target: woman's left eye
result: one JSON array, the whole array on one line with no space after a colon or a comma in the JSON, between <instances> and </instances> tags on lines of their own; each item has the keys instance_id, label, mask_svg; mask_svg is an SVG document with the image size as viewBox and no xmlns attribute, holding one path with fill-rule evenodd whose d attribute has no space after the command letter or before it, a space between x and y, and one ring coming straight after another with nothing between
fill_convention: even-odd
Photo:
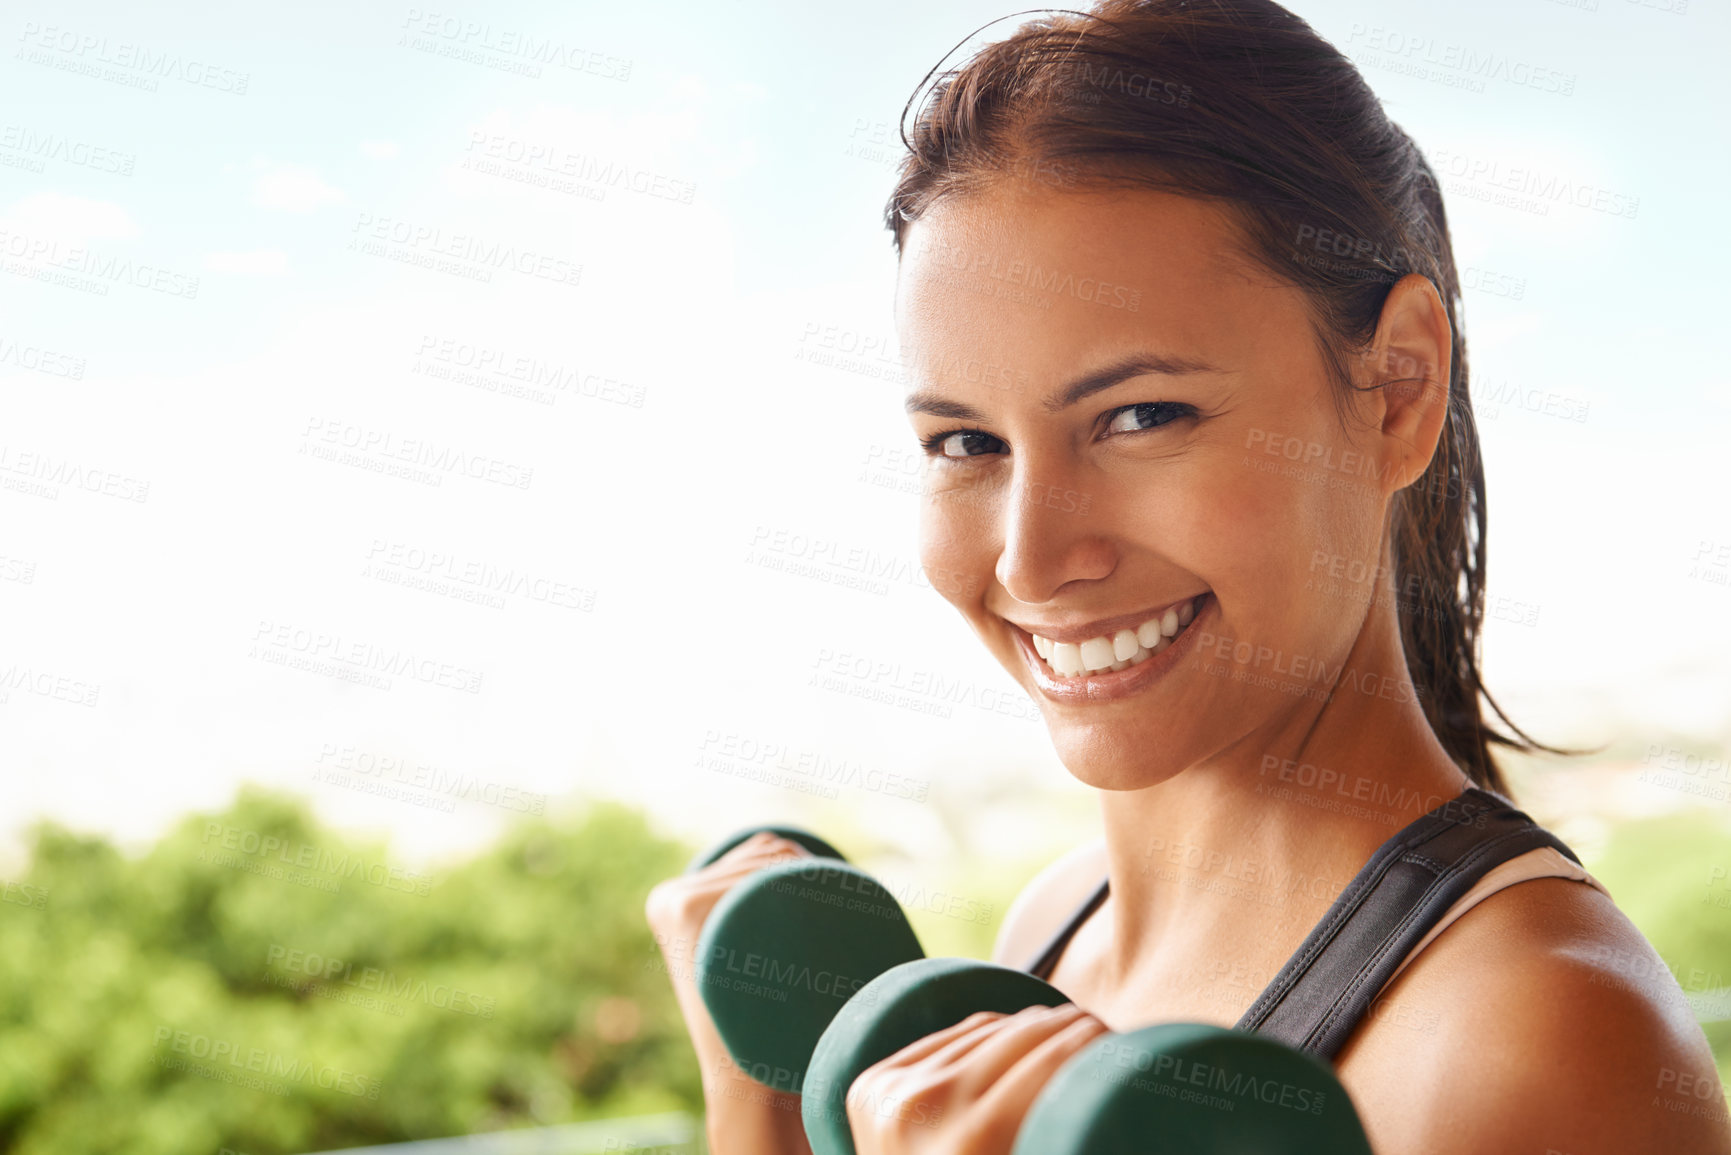
<instances>
[{"instance_id":1,"label":"woman's left eye","mask_svg":"<svg viewBox=\"0 0 1731 1155\"><path fill-rule=\"evenodd\" d=\"M1106 431L1110 433L1123 433L1140 431L1159 427L1186 416L1194 415L1196 409L1188 404L1172 402L1150 402L1125 406L1110 415Z\"/></svg>"}]
</instances>

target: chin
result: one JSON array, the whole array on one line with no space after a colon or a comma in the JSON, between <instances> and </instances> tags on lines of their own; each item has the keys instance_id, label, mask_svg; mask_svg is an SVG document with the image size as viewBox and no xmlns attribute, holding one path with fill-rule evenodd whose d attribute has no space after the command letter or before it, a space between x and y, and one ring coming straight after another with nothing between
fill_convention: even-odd
<instances>
[{"instance_id":1,"label":"chin","mask_svg":"<svg viewBox=\"0 0 1731 1155\"><path fill-rule=\"evenodd\" d=\"M1078 781L1095 789L1115 791L1139 790L1166 782L1186 769L1190 762L1168 756L1151 756L1149 750L1158 738L1141 739L1115 732L1115 728L1101 725L1079 726L1072 722L1055 724L1047 718L1048 733L1059 759Z\"/></svg>"}]
</instances>

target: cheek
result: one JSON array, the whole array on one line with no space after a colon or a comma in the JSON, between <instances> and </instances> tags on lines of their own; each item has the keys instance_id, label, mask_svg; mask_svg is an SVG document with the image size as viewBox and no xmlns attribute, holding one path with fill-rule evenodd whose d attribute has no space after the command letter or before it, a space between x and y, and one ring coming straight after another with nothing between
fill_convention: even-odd
<instances>
[{"instance_id":1,"label":"cheek","mask_svg":"<svg viewBox=\"0 0 1731 1155\"><path fill-rule=\"evenodd\" d=\"M1299 651L1318 654L1330 653L1350 634L1373 592L1369 586L1345 585L1329 577L1347 566L1370 573L1379 555L1383 502L1380 492L1368 479L1317 465L1292 467L1282 462L1270 473L1245 465L1241 471L1250 475L1229 491L1233 509L1226 514L1235 529L1228 566L1246 589L1254 591L1251 605L1244 608Z\"/></svg>"},{"instance_id":2,"label":"cheek","mask_svg":"<svg viewBox=\"0 0 1731 1155\"><path fill-rule=\"evenodd\" d=\"M1146 504L1138 519L1140 540L1203 578L1216 592L1226 594L1247 589L1275 577L1283 567L1272 564L1297 532L1295 522L1313 516L1279 479L1271 479L1235 454L1213 460L1207 469L1195 471L1182 492L1172 492Z\"/></svg>"},{"instance_id":3,"label":"cheek","mask_svg":"<svg viewBox=\"0 0 1731 1155\"><path fill-rule=\"evenodd\" d=\"M921 564L932 587L954 605L965 607L977 603L992 577L996 556L989 536L990 516L978 501L969 501L966 491L951 490L943 493L928 492L923 496L919 521L919 549Z\"/></svg>"},{"instance_id":4,"label":"cheek","mask_svg":"<svg viewBox=\"0 0 1731 1155\"><path fill-rule=\"evenodd\" d=\"M1313 601L1304 581L1320 563L1324 568L1334 556L1356 558L1376 553L1381 504L1376 490L1363 479L1312 466L1296 466L1274 457L1235 453L1223 457L1194 490L1183 519L1165 518L1168 546L1180 547L1193 566L1221 595L1250 595L1233 608L1253 616L1290 609ZM1310 606L1302 616L1315 617L1315 606Z\"/></svg>"}]
</instances>

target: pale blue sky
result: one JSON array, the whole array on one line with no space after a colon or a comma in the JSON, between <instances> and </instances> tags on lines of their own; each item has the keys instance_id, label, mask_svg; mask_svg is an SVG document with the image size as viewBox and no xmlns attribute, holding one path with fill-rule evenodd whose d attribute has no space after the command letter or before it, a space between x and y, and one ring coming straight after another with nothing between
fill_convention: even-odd
<instances>
[{"instance_id":1,"label":"pale blue sky","mask_svg":"<svg viewBox=\"0 0 1731 1155\"><path fill-rule=\"evenodd\" d=\"M872 462L913 444L893 383L796 358L826 339L889 341L892 258L879 218L891 171L876 148L925 70L955 41L1011 7L976 2L827 5L730 1L659 6L521 3L448 7L320 3L264 8L71 2L12 6L0 76L0 218L7 274L0 281L0 476L29 486L33 452L145 501L60 485L55 496L0 488L0 669L29 674L0 706L0 830L13 833L37 813L135 840L255 779L304 792L334 820L392 828L419 854L484 838L505 808L464 802L452 813L315 778L353 747L556 798L575 790L638 797L687 830L804 805L799 793L691 765L731 734L905 775L972 798L988 781L1067 787L1037 723L966 703L941 718L808 685L821 653L850 653L964 679L988 698L1012 686L938 596L905 577L874 593L769 570L748 552L784 530L911 562L916 500L870 483ZM1593 11L1545 0L1440 5L1333 0L1295 9L1356 58L1401 123L1432 156L1532 170L1640 203L1632 219L1556 203L1544 215L1485 202L1485 181L1448 187L1457 259L1501 291L1468 290L1466 324L1476 388L1552 392L1587 411L1579 422L1508 407L1480 415L1492 481L1492 594L1541 607L1536 625L1490 623L1486 670L1518 717L1559 741L1723 740L1731 682L1731 564L1727 469L1731 387L1717 344L1724 330L1725 8L1600 0ZM281 628L300 630L484 674L479 694L400 676L384 691L254 656ZM578 282L497 270L488 284L407 264L429 242L384 256L348 247L397 227L520 247ZM559 192L466 166L496 141L624 166L690 201L616 187ZM436 376L445 342L526 356L592 383L548 405ZM591 610L519 592L498 608L402 587L418 549L532 578L525 590L588 592ZM533 478L527 488L451 475L435 486L315 456L367 436L408 456L429 442ZM77 249L198 280L196 299L118 282L105 295L33 279ZM836 801L921 830L939 808L848 786ZM525 78L502 69L526 34L589 63ZM1472 92L1468 56L1505 75L1568 77L1569 95L1494 77ZM692 669L644 688L631 678L696 641Z\"/></svg>"}]
</instances>

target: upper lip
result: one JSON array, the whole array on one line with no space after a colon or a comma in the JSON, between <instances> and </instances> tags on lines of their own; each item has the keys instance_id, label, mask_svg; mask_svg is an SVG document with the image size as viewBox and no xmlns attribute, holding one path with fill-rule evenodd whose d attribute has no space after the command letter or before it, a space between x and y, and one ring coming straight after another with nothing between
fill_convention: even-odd
<instances>
[{"instance_id":1,"label":"upper lip","mask_svg":"<svg viewBox=\"0 0 1731 1155\"><path fill-rule=\"evenodd\" d=\"M1104 636L1110 638L1122 629L1135 629L1148 620L1194 600L1198 595L1191 595L1152 609L1070 625L1028 623L1005 619L1026 632L1046 638L1055 643L1080 643L1096 637Z\"/></svg>"}]
</instances>

